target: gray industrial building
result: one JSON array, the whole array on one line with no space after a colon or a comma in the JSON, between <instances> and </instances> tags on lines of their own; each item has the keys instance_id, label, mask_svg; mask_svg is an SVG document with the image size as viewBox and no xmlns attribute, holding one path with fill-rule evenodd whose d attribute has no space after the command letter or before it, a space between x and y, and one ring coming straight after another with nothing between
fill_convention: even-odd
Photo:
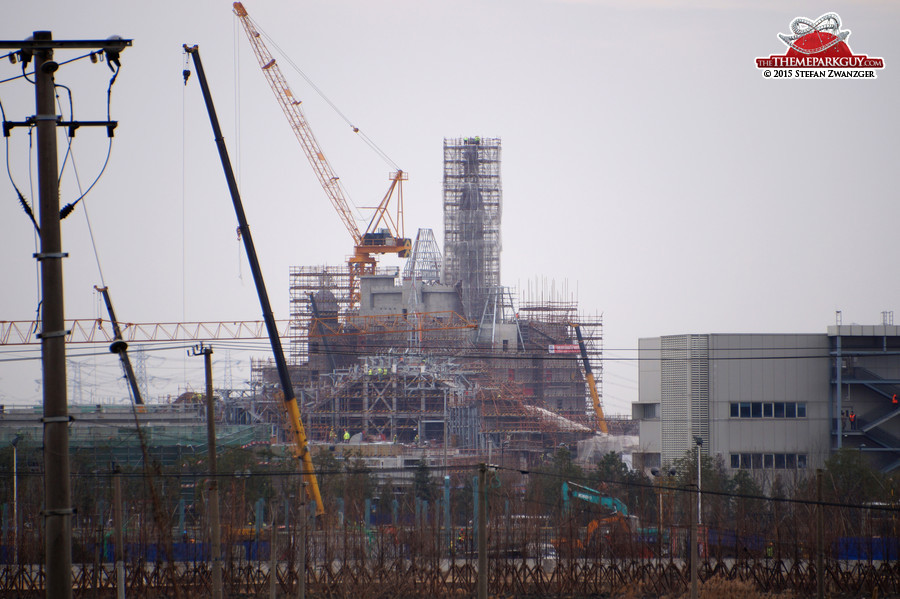
<instances>
[{"instance_id":1,"label":"gray industrial building","mask_svg":"<svg viewBox=\"0 0 900 599\"><path fill-rule=\"evenodd\" d=\"M701 452L722 459L729 470L747 469L763 484L779 477L786 482L804 477L809 469L819 467L837 449L850 446L866 454L876 467L888 472L900 466L900 406L896 397L900 390L900 329L886 315L884 324L875 326L841 325L829 326L826 334L689 334L640 339L639 344L639 401L633 404L633 417L640 422L640 452L634 463L647 468L670 464L702 440Z\"/></svg>"}]
</instances>

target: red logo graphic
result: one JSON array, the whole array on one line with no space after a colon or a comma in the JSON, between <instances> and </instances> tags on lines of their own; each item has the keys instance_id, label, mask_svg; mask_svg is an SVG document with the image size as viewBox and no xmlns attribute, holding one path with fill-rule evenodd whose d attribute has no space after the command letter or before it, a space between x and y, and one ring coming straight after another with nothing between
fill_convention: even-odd
<instances>
[{"instance_id":1,"label":"red logo graphic","mask_svg":"<svg viewBox=\"0 0 900 599\"><path fill-rule=\"evenodd\" d=\"M790 24L790 34L779 33L778 37L788 48L785 54L756 59L757 69L765 69L763 77L788 78L811 77L834 78L859 77L876 78L875 70L884 68L884 58L869 57L863 54L853 54L846 41L851 32L843 29L839 15L835 13L826 13L814 21L804 17L797 17Z\"/></svg>"}]
</instances>

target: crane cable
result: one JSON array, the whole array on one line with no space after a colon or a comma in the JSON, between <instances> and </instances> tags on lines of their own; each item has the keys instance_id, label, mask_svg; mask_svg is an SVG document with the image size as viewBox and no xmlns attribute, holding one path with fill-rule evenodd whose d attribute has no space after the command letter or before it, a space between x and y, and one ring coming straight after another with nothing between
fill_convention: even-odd
<instances>
[{"instance_id":1,"label":"crane cable","mask_svg":"<svg viewBox=\"0 0 900 599\"><path fill-rule=\"evenodd\" d=\"M299 67L276 42L259 26L257 22L252 21L254 26L257 30L281 55L287 62L309 85L340 117L363 141L367 145L393 169L397 171L401 170L397 163L390 158L374 141L357 127L337 106Z\"/></svg>"}]
</instances>

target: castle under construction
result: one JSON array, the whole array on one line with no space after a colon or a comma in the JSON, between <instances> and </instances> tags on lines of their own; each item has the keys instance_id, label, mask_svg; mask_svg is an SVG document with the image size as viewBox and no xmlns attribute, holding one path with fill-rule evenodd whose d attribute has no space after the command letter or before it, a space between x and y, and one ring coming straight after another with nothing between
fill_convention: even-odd
<instances>
[{"instance_id":1,"label":"castle under construction","mask_svg":"<svg viewBox=\"0 0 900 599\"><path fill-rule=\"evenodd\" d=\"M515 297L513 291L501 285L501 226L502 200L500 139L472 137L443 140L443 254L430 228L419 230L404 269L381 269L357 278L348 266L292 266L290 273L291 326L289 342L290 372L310 441L328 443L343 440L345 433L359 439L423 444L463 452L507 451L527 463L562 443L573 444L598 430L598 413L592 407L573 325L579 325L598 386L602 380L602 319L580 315L576 301L539 290L530 297ZM253 420L277 419L277 377L272 363L261 361L252 363L251 382L255 391Z\"/></svg>"}]
</instances>

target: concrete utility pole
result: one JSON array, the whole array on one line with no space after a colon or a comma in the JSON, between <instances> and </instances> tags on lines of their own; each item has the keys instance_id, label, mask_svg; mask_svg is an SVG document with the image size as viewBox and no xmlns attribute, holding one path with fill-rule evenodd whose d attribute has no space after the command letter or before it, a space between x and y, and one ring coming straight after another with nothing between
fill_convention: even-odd
<instances>
[{"instance_id":1,"label":"concrete utility pole","mask_svg":"<svg viewBox=\"0 0 900 599\"><path fill-rule=\"evenodd\" d=\"M217 458L215 424L215 413L213 393L212 362L211 357L213 352L212 348L201 344L191 349L192 356L203 355L204 359L206 383L206 404L208 457L210 478L208 485L208 509L210 525L210 555L212 563L212 599L223 599L223 585L220 524L217 473Z\"/></svg>"},{"instance_id":2,"label":"concrete utility pole","mask_svg":"<svg viewBox=\"0 0 900 599\"><path fill-rule=\"evenodd\" d=\"M817 500L818 504L816 514L817 519L816 528L816 568L817 590L817 599L824 599L824 516L822 484L823 476L823 469L816 469Z\"/></svg>"},{"instance_id":3,"label":"concrete utility pole","mask_svg":"<svg viewBox=\"0 0 900 599\"><path fill-rule=\"evenodd\" d=\"M71 505L68 430L65 348L65 331L63 293L61 237L56 129L55 94L53 73L60 67L53 59L53 49L39 48L34 51L35 70L36 120L38 152L40 238L40 253L35 257L40 261L42 298L41 318L44 447L45 505L43 516L45 527L45 556L47 564L46 593L48 598L63 599L72 597L71 570L72 560ZM48 31L36 31L33 36L36 42L50 41L53 35Z\"/></svg>"},{"instance_id":4,"label":"concrete utility pole","mask_svg":"<svg viewBox=\"0 0 900 599\"><path fill-rule=\"evenodd\" d=\"M307 534L307 523L309 519L309 513L307 508L306 499L307 496L305 490L301 488L300 499L300 536L299 545L300 559L298 581L298 588L297 599L306 599L306 589L307 561L306 556ZM307 485L303 481L301 485Z\"/></svg>"},{"instance_id":5,"label":"concrete utility pole","mask_svg":"<svg viewBox=\"0 0 900 599\"><path fill-rule=\"evenodd\" d=\"M697 496L697 518L698 526L702 526L702 478L701 474L702 470L701 458L701 454L703 443L703 438L700 436L693 436L697 446L697 487L698 491Z\"/></svg>"},{"instance_id":6,"label":"concrete utility pole","mask_svg":"<svg viewBox=\"0 0 900 599\"><path fill-rule=\"evenodd\" d=\"M691 507L690 512L690 558L691 564L690 568L691 586L691 599L698 599L698 533L697 518L694 512L695 508L693 502L689 501Z\"/></svg>"},{"instance_id":7,"label":"concrete utility pole","mask_svg":"<svg viewBox=\"0 0 900 599\"><path fill-rule=\"evenodd\" d=\"M114 478L114 531L116 580L116 595L117 599L125 599L125 585L126 579L124 561L125 549L124 549L122 492L121 483L121 473L119 467L115 466L113 474Z\"/></svg>"},{"instance_id":8,"label":"concrete utility pole","mask_svg":"<svg viewBox=\"0 0 900 599\"><path fill-rule=\"evenodd\" d=\"M17 499L18 495L17 486L17 445L21 438L18 433L11 443L13 454L13 459L12 470L13 474L12 487L12 513L13 533L12 537L13 553L13 564L18 567L18 503Z\"/></svg>"},{"instance_id":9,"label":"concrete utility pole","mask_svg":"<svg viewBox=\"0 0 900 599\"><path fill-rule=\"evenodd\" d=\"M4 133L17 126L34 126L37 130L37 142L39 191L38 210L40 233L40 252L34 255L41 265L41 332L43 404L44 474L45 485L43 519L45 535L46 597L54 599L72 598L72 516L68 432L69 416L67 410L64 311L62 269L62 259L66 257L61 248L59 184L56 131L57 126L69 126L73 132L78 126L105 125L110 136L115 125L109 122L62 123L55 111L55 88L54 75L60 65L53 60L54 49L102 49L118 63L118 53L132 42L121 39L70 41L54 40L50 31L35 31L31 39L22 41L0 41L0 48L18 50L12 56L23 62L24 73L30 60L34 59L35 116L24 122L4 122Z\"/></svg>"},{"instance_id":10,"label":"concrete utility pole","mask_svg":"<svg viewBox=\"0 0 900 599\"><path fill-rule=\"evenodd\" d=\"M487 599L488 595L487 591L488 583L487 536L487 519L486 515L487 509L487 479L486 481L487 468L486 464L481 463L479 470L479 500L478 523L478 552L477 595L478 599Z\"/></svg>"}]
</instances>

